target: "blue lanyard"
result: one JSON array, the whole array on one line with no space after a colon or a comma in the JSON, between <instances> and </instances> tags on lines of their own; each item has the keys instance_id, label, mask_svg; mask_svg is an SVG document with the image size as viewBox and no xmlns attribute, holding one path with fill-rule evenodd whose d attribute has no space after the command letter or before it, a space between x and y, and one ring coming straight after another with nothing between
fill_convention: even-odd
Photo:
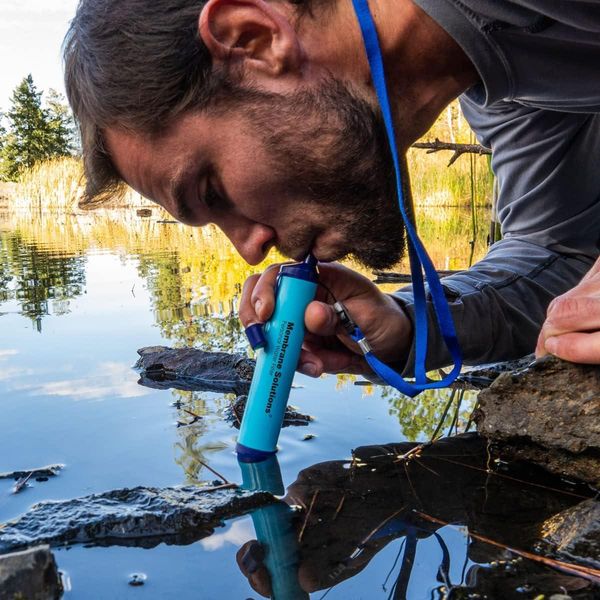
<instances>
[{"instance_id":1,"label":"blue lanyard","mask_svg":"<svg viewBox=\"0 0 600 600\"><path fill-rule=\"evenodd\" d=\"M380 47L375 25L366 0L353 0L353 5L360 26L373 80L385 124L394 166L399 207L406 229L414 297L415 319L415 384L408 382L397 373L378 359L372 352L360 329L357 326L351 336L360 346L368 363L375 372L389 384L412 398L423 390L447 387L454 381L460 372L462 364L462 356L450 310L440 281L436 271L406 212L398 154ZM427 340L428 334L427 303L424 284L423 271L428 282L437 322L443 338L452 358L454 366L450 374L438 381L428 381L426 373Z\"/></svg>"}]
</instances>

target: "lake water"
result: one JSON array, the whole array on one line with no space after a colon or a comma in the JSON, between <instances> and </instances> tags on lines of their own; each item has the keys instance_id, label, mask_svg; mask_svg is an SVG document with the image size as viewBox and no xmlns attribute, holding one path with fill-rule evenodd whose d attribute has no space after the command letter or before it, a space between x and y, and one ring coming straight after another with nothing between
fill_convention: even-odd
<instances>
[{"instance_id":1,"label":"lake water","mask_svg":"<svg viewBox=\"0 0 600 600\"><path fill-rule=\"evenodd\" d=\"M155 345L195 346L210 350L245 351L247 346L235 313L242 282L254 270L238 260L228 243L215 231L202 232L159 220L162 216L141 219L132 211L115 211L89 215L9 213L0 215L0 472L60 463L66 465L60 475L45 482L33 482L19 494L10 493L14 482L0 479L0 523L18 517L38 501L68 499L136 485L163 487L215 480L205 463L233 482L242 482L234 450L237 431L223 418L233 396L215 393L149 389L138 384L138 374L133 370L138 348ZM59 548L54 553L67 583L66 598L222 599L259 597L237 566L236 555L241 545L255 537L252 519L248 514L227 522L210 536L187 545L160 544L150 549L120 546ZM282 430L278 460L286 487L293 483L301 471L323 462L348 460L356 447L428 439L439 424L449 393L431 393L413 401L386 387L355 385L356 377L328 376L315 380L297 373L289 402L316 418L308 427L289 427ZM418 532L411 577L406 580L406 540L399 526L384 536L367 560L348 574L337 574L311 598L401 598L483 597L473 573L499 560L510 566L514 555L473 552L474 541L463 522L457 526L439 526L435 534ZM470 219L467 211L424 214L422 228L432 245L432 255L440 268L464 268L469 257ZM503 597L533 598L542 584L525 584L508 583ZM367 515L334 535L368 537L374 528ZM464 431L474 400L474 394L465 394L453 430ZM145 573L148 579L143 587L128 586L130 573ZM481 256L485 247L485 231L478 232L475 256ZM424 465L422 479L444 476ZM455 412L453 407L445 420L444 431L449 429ZM453 585L461 587L463 595L448 596ZM194 425L185 409L203 417ZM552 592L561 587L549 576Z\"/></svg>"}]
</instances>

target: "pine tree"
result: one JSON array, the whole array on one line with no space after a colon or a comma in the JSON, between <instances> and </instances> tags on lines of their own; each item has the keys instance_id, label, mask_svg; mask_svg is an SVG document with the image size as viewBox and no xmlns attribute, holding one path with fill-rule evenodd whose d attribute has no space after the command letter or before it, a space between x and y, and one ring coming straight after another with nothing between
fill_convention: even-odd
<instances>
[{"instance_id":1,"label":"pine tree","mask_svg":"<svg viewBox=\"0 0 600 600\"><path fill-rule=\"evenodd\" d=\"M48 149L52 155L61 156L65 156L73 154L78 144L76 137L74 121L70 110L63 96L51 88L48 93L48 98L46 102L48 123L50 134L49 147Z\"/></svg>"},{"instance_id":2,"label":"pine tree","mask_svg":"<svg viewBox=\"0 0 600 600\"><path fill-rule=\"evenodd\" d=\"M64 156L72 153L72 120L68 107L61 102L61 98L56 92L51 93L48 109L42 106L42 92L38 91L30 74L15 89L12 96L11 107L7 113L8 131L4 136L2 153L4 177L14 181L22 171L33 166L37 162L55 156Z\"/></svg>"}]
</instances>

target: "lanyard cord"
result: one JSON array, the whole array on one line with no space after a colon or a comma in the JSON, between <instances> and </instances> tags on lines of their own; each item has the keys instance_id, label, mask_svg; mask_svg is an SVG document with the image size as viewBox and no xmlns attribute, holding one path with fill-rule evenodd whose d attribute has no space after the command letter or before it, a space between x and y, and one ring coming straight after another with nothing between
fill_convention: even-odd
<instances>
[{"instance_id":1,"label":"lanyard cord","mask_svg":"<svg viewBox=\"0 0 600 600\"><path fill-rule=\"evenodd\" d=\"M415 317L415 383L409 383L375 356L359 328L356 326L350 337L359 344L369 365L382 379L406 395L413 397L424 390L447 387L457 378L462 365L462 356L450 310L438 275L406 212L398 154L380 47L375 25L366 0L353 0L353 5L361 30L374 84L384 120L395 171L397 194L400 210L406 228L414 297ZM452 371L440 381L428 381L426 374L426 364L428 331L427 306L423 275L423 270L428 282L437 322L454 364Z\"/></svg>"}]
</instances>

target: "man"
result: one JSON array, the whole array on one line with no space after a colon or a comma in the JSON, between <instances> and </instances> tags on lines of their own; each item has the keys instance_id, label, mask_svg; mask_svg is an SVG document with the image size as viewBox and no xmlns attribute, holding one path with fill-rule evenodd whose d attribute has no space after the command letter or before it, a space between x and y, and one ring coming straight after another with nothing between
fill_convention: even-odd
<instances>
[{"instance_id":1,"label":"man","mask_svg":"<svg viewBox=\"0 0 600 600\"><path fill-rule=\"evenodd\" d=\"M412 366L412 295L409 289L387 296L362 276L331 262L350 253L369 267L384 268L396 263L404 251L403 228L395 202L390 159L358 24L350 0L304 0L268 2L261 0L81 0L65 44L67 93L81 127L87 178L87 203L99 202L123 181L160 204L185 224L218 224L248 263L258 264L273 245L292 258L301 259L310 249L322 262L321 277L361 327L379 357L410 374ZM493 167L500 185L499 214L505 236L482 261L465 273L443 280L467 363L511 358L534 350L539 333L537 350L584 362L600 362L600 264L576 287L597 257L600 244L600 3L592 0L370 0L381 43L400 153L426 131L449 101L460 95L463 110L481 142L493 149ZM324 294L306 310L307 335L299 369L315 377L324 372L366 372L368 368L340 325ZM275 267L246 281L239 313L244 324L267 320L272 312ZM429 368L448 363L448 354L431 326ZM548 303L561 294L552 304L540 334Z\"/></svg>"}]
</instances>

